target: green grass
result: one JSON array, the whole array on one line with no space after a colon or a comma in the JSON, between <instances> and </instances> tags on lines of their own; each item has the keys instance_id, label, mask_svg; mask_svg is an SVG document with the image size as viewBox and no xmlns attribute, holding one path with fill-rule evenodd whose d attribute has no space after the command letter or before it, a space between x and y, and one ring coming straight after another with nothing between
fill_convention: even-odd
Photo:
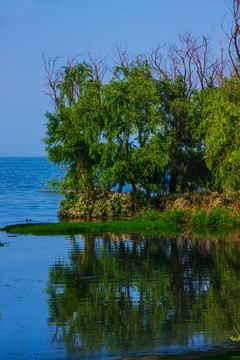
<instances>
[{"instance_id":1,"label":"green grass","mask_svg":"<svg viewBox=\"0 0 240 360\"><path fill-rule=\"evenodd\" d=\"M140 220L110 221L98 223L88 222L72 222L50 223L31 224L13 225L8 226L4 228L0 229L1 231L5 231L11 233L16 233L40 235L56 235L60 234L64 235L77 234L90 234L119 233L129 233L161 231L173 233L181 233L182 231L181 227L173 223L167 223L164 219L160 218L159 220L153 221L145 219L146 220Z\"/></svg>"},{"instance_id":2,"label":"green grass","mask_svg":"<svg viewBox=\"0 0 240 360\"><path fill-rule=\"evenodd\" d=\"M60 234L64 235L79 234L90 234L119 233L139 233L160 232L163 234L182 234L185 228L189 229L193 233L200 235L206 234L229 233L228 231L239 230L239 224L228 217L224 218L225 212L222 212L218 209L214 209L207 217L205 212L200 211L194 215L184 210L175 210L161 213L154 211L142 211L138 213L134 219L130 220L103 221L98 223L89 221L85 222L72 222L50 223L11 225L1 229L0 230L11 233L43 235L56 235Z\"/></svg>"}]
</instances>

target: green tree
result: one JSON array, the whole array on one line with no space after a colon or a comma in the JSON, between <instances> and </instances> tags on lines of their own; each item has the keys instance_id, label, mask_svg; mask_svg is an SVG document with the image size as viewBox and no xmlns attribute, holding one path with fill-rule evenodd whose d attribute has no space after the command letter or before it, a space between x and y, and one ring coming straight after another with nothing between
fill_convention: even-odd
<instances>
[{"instance_id":1,"label":"green tree","mask_svg":"<svg viewBox=\"0 0 240 360\"><path fill-rule=\"evenodd\" d=\"M56 101L55 108L53 113L47 112L46 115L48 121L46 125L47 129L46 136L44 140L49 159L55 163L67 166L68 170L65 179L65 183L68 188L83 190L91 198L94 193L94 185L95 167L99 160L101 145L99 141L103 127L103 121L101 117L101 93L102 85L99 79L95 78L91 66L84 62L73 66L68 66L63 69L62 79L56 85L59 95Z\"/></svg>"},{"instance_id":2,"label":"green tree","mask_svg":"<svg viewBox=\"0 0 240 360\"><path fill-rule=\"evenodd\" d=\"M44 140L49 159L58 164L66 166L68 170L64 182L68 188L84 192L90 201L94 198L95 190L100 188L104 192L119 186L118 191L122 193L123 185L130 185L135 199L143 199L146 205L146 199L150 202L153 194L197 189L206 185L209 173L203 160L204 148L201 133L198 129L201 120L202 102L198 91L192 89L191 80L187 86L187 78L180 75L173 78L166 75L156 80L153 76L153 70L144 56L135 59L132 63L122 62L115 69L112 79L104 85L94 71L93 67L85 62L74 65L70 63L62 70L59 81L49 83L53 89L55 105L54 112L45 114L48 120L46 136Z\"/></svg>"},{"instance_id":3,"label":"green tree","mask_svg":"<svg viewBox=\"0 0 240 360\"><path fill-rule=\"evenodd\" d=\"M239 161L240 155L240 129L239 125L240 111L240 81L238 77L234 76L229 79L225 79L224 84L207 92L205 96L202 127L203 131L205 134L206 150L205 155L206 163L213 175L213 185L219 190L240 190L240 165Z\"/></svg>"},{"instance_id":4,"label":"green tree","mask_svg":"<svg viewBox=\"0 0 240 360\"><path fill-rule=\"evenodd\" d=\"M167 163L167 157L163 151L161 141L154 137L156 133L161 133L161 124L159 116L159 100L156 83L152 76L148 62L143 58L139 58L130 65L122 65L115 68L114 77L104 88L103 93L103 114L105 122L104 131L106 144L105 144L101 163L100 174L100 180L103 186L109 184L112 186L119 184L119 191L122 191L123 184L130 184L133 192L136 193L138 188L144 189L148 194L159 191L161 187L161 183Z\"/></svg>"},{"instance_id":5,"label":"green tree","mask_svg":"<svg viewBox=\"0 0 240 360\"><path fill-rule=\"evenodd\" d=\"M163 139L165 151L169 158L167 175L169 180L169 192L192 190L202 187L206 184L209 173L203 160L204 150L201 134L198 130L199 125L201 121L201 114L202 108L201 99L198 95L198 92L187 88L183 77L179 76L174 80L167 78L163 81L158 81L158 89L160 96L160 107L163 126L163 131L161 135Z\"/></svg>"}]
</instances>

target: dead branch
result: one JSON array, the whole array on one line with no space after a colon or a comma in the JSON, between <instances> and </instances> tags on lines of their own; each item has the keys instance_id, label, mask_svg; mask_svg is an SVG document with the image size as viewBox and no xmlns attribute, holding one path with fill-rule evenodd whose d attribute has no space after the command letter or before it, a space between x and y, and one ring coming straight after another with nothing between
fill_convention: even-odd
<instances>
[{"instance_id":1,"label":"dead branch","mask_svg":"<svg viewBox=\"0 0 240 360\"><path fill-rule=\"evenodd\" d=\"M116 45L112 46L112 50L116 60L118 66L119 65L129 68L129 56L127 43L126 42L123 44L114 44Z\"/></svg>"},{"instance_id":2,"label":"dead branch","mask_svg":"<svg viewBox=\"0 0 240 360\"><path fill-rule=\"evenodd\" d=\"M58 68L57 67L57 63L60 58L61 57L50 58L52 57L46 58L44 54L42 54L43 61L46 74L45 87L46 91L45 89L44 93L49 96L53 102L55 106L59 105L60 96L61 96L58 86L61 81L63 77L62 71Z\"/></svg>"},{"instance_id":3,"label":"dead branch","mask_svg":"<svg viewBox=\"0 0 240 360\"><path fill-rule=\"evenodd\" d=\"M230 35L228 35L229 41L228 53L235 73L239 78L240 80L240 70L239 66L240 62L240 0L233 0L233 7L232 11L233 19L233 23L230 30Z\"/></svg>"},{"instance_id":4,"label":"dead branch","mask_svg":"<svg viewBox=\"0 0 240 360\"><path fill-rule=\"evenodd\" d=\"M106 57L102 58L104 57L97 58L95 54L90 51L87 52L87 53L90 63L90 65L92 68L93 73L96 80L101 81L102 81L107 71L107 67L105 63Z\"/></svg>"},{"instance_id":5,"label":"dead branch","mask_svg":"<svg viewBox=\"0 0 240 360\"><path fill-rule=\"evenodd\" d=\"M151 70L156 73L157 76L160 76L160 79L164 81L166 81L170 76L166 67L166 64L163 64L163 56L161 50L162 52L162 47L159 46L155 49L153 49L150 55L150 60L149 62Z\"/></svg>"}]
</instances>

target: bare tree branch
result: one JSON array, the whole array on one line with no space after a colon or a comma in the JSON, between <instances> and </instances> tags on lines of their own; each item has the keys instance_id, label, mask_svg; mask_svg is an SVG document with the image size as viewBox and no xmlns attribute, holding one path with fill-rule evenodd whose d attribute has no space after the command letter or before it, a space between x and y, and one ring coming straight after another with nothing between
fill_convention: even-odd
<instances>
[{"instance_id":1,"label":"bare tree branch","mask_svg":"<svg viewBox=\"0 0 240 360\"><path fill-rule=\"evenodd\" d=\"M46 58L44 54L42 52L42 56L45 70L46 74L45 87L46 91L44 91L45 94L49 96L53 102L55 106L58 106L61 95L58 86L61 81L63 77L63 75L60 69L58 68L57 67L57 63L60 58L61 57L50 58L52 57Z\"/></svg>"},{"instance_id":2,"label":"bare tree branch","mask_svg":"<svg viewBox=\"0 0 240 360\"><path fill-rule=\"evenodd\" d=\"M96 55L89 50L87 53L88 57L89 58L91 67L96 80L98 80L102 81L107 71L107 67L105 63L106 57L102 58L104 57L97 58Z\"/></svg>"},{"instance_id":3,"label":"bare tree branch","mask_svg":"<svg viewBox=\"0 0 240 360\"><path fill-rule=\"evenodd\" d=\"M127 43L126 42L123 44L118 44L116 43L113 47L112 45L112 50L116 60L117 64L129 68L129 56Z\"/></svg>"},{"instance_id":4,"label":"bare tree branch","mask_svg":"<svg viewBox=\"0 0 240 360\"><path fill-rule=\"evenodd\" d=\"M215 83L219 84L219 78L223 79L225 68L227 63L224 59L224 45L219 38L220 52L220 58L214 59L210 49L208 37L203 36L199 38L188 32L186 33L177 35L179 39L178 44L174 44L169 47L168 54L168 60L167 67L163 62L163 57L160 51L161 47L158 47L151 52L150 59L151 69L156 72L163 81L167 78L174 80L179 76L183 78L185 95L188 96L192 90L199 89L203 89Z\"/></svg>"},{"instance_id":5,"label":"bare tree branch","mask_svg":"<svg viewBox=\"0 0 240 360\"><path fill-rule=\"evenodd\" d=\"M233 21L232 25L230 29L230 34L226 33L229 39L228 52L230 60L231 61L234 72L239 78L240 80L240 67L239 69L240 61L240 0L233 0L233 4L232 11Z\"/></svg>"}]
</instances>

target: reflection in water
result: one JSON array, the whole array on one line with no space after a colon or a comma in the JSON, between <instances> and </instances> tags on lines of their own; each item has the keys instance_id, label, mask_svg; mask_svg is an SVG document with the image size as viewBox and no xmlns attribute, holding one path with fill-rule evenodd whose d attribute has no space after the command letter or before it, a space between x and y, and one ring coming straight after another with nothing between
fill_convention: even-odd
<instances>
[{"instance_id":1,"label":"reflection in water","mask_svg":"<svg viewBox=\"0 0 240 360\"><path fill-rule=\"evenodd\" d=\"M49 323L53 329L52 345L64 344L69 354L106 353L150 351L161 353L167 349L172 352L182 350L188 351L199 347L203 349L227 341L226 332L231 333L233 326L240 323L239 299L240 295L240 266L238 242L216 241L197 238L142 236L134 234L118 236L108 235L102 237L88 236L72 236L68 262L60 260L50 267L48 288L49 304Z\"/></svg>"}]
</instances>

